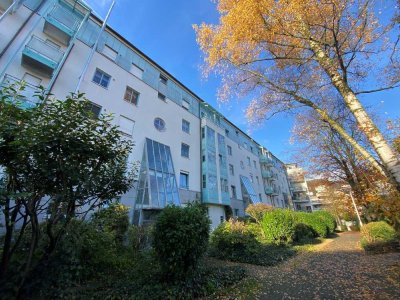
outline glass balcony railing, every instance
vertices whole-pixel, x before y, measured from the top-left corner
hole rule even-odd
[[[279,193],[278,189],[274,187],[268,186],[266,186],[265,189],[265,193],[268,195],[278,195]]]
[[[260,173],[262,173],[262,177],[265,178],[269,179],[270,178],[271,178],[273,174],[271,173],[273,172],[264,170]]]
[[[57,5],[48,13],[45,19],[45,23],[43,31],[45,33],[66,45],[68,44],[71,38],[75,33],[79,27],[79,26],[82,21],[83,17],[77,12],[72,11],[64,6]]]
[[[64,53],[59,49],[35,36],[32,36],[31,40],[27,43],[23,51],[22,56],[22,63],[29,66],[37,69],[41,71],[47,75],[52,76],[53,72],[58,66],[63,57]]]
[[[24,81],[23,86],[24,88],[20,91],[18,92],[18,96],[11,100],[20,104],[21,107],[27,109],[31,108],[37,105],[40,101],[38,97],[36,96],[40,90],[39,89],[39,88],[35,86],[25,82]],[[22,82],[22,80],[7,74],[6,75],[1,83],[1,87],[8,86]]]
[[[272,159],[264,155],[263,154],[260,158],[260,163],[265,164],[269,166],[273,166],[273,164],[274,164]]]

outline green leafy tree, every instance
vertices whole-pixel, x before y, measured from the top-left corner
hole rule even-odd
[[[24,85],[12,85],[0,90],[0,168],[1,172],[0,203],[5,221],[5,233],[0,271],[0,280],[5,279],[12,255],[18,248],[24,233],[29,232],[29,250],[22,270],[17,271],[22,275],[21,286],[32,268],[34,255],[42,231],[46,236],[46,244],[38,262],[44,263],[53,252],[71,220],[76,217],[85,216],[87,212],[112,201],[130,189],[133,182],[134,172],[126,162],[132,147],[132,143],[123,138],[117,126],[111,125],[112,115],[102,115],[97,118],[88,109],[88,102],[82,94],[71,94],[63,101],[54,99],[45,101],[44,95],[39,96],[42,104],[28,110],[23,110],[15,101],[19,98]],[[41,217],[47,215],[44,225],[44,231],[40,230]]]

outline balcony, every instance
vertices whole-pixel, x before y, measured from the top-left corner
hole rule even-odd
[[[22,65],[33,68],[47,76],[50,77],[52,76],[54,71],[58,66],[63,57],[64,53],[57,48],[47,43],[36,36],[32,36],[31,40],[27,43],[22,53]]]
[[[11,100],[19,104],[21,108],[25,109],[29,109],[35,107],[39,102],[39,98],[34,96],[40,91],[37,87],[32,85],[25,82],[24,87],[24,89],[19,92],[20,96],[13,99]],[[7,74],[6,74],[1,84],[1,86],[7,86],[21,82],[22,80]]]
[[[267,165],[268,166],[273,166],[274,164],[272,159],[264,155],[263,154],[260,158],[260,163],[263,164]]]
[[[65,45],[68,45],[72,37],[73,37],[82,21],[83,17],[81,14],[76,11],[73,11],[62,5],[57,5],[49,12],[45,18],[45,22],[43,32]]]
[[[307,192],[307,188],[306,187],[298,186],[292,186],[291,188],[292,192]]]
[[[13,0],[0,0],[0,15],[4,12],[10,7],[13,2]]]
[[[265,178],[270,179],[273,175],[271,171],[267,171],[263,170],[262,172],[261,170],[262,177]]]

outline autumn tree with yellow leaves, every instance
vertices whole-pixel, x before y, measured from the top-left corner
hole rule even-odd
[[[394,21],[381,25],[374,13],[380,3],[369,0],[219,0],[216,5],[220,16],[218,25],[204,24],[194,26],[197,34],[197,41],[205,55],[206,71],[216,71],[223,77],[222,97],[227,99],[234,94],[250,96],[254,99],[247,108],[247,116],[253,120],[263,120],[268,116],[281,112],[296,110],[301,113],[312,108],[322,121],[326,122],[378,171],[388,177],[400,191],[400,163],[398,157],[363,107],[360,101],[360,95],[395,88],[399,85],[400,79],[399,53],[395,46],[398,27]],[[376,157],[356,141],[329,113],[329,108],[338,98],[354,116],[359,129],[363,132],[376,154]],[[384,1],[388,6],[390,1]]]

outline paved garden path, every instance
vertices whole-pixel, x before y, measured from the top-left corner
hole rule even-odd
[[[263,289],[253,298],[258,299],[385,299],[400,299],[400,253],[393,253],[374,255],[365,254],[359,247],[359,233],[341,233],[338,237],[316,246],[315,251],[302,254],[278,266],[270,268],[247,265],[249,273],[257,278]]]

